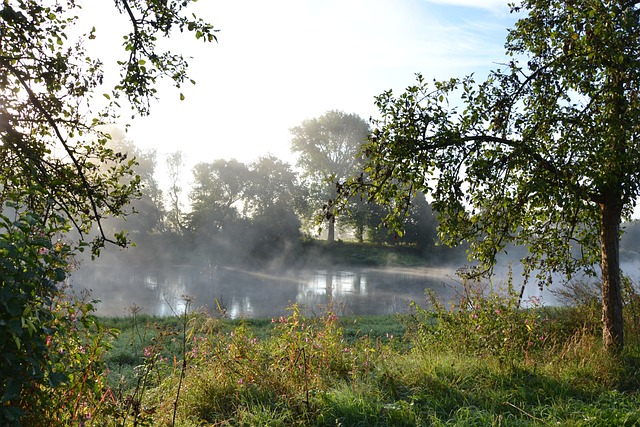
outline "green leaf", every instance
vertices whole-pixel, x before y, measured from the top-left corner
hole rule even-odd
[[[65,373],[59,372],[52,372],[49,376],[49,383],[52,388],[55,388],[67,382],[69,378],[68,377]]]
[[[57,282],[61,282],[65,280],[66,277],[66,273],[64,269],[60,268],[56,268],[54,271],[54,275],[55,279]]]
[[[19,398],[21,389],[22,387],[21,383],[12,378],[9,378],[6,383],[5,390],[2,400],[3,402],[15,400]]]

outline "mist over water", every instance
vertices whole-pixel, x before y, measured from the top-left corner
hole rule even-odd
[[[281,265],[270,265],[258,268],[240,263],[230,266],[213,266],[209,260],[190,253],[183,258],[193,261],[188,264],[170,262],[177,257],[175,252],[165,253],[137,247],[125,252],[103,256],[95,262],[82,262],[80,268],[72,273],[69,283],[77,295],[84,289],[91,290],[90,298],[100,300],[96,306],[98,315],[111,316],[128,316],[134,306],[141,312],[162,316],[168,316],[185,313],[185,297],[192,299],[190,310],[201,309],[213,314],[220,314],[221,309],[230,318],[268,318],[287,314],[286,308],[295,302],[307,314],[321,314],[330,306],[336,313],[351,315],[374,315],[406,312],[411,301],[425,305],[425,289],[432,289],[444,303],[460,298],[462,286],[455,270],[467,263],[460,258],[444,257],[430,267],[394,267],[392,263],[385,267],[368,267],[334,266],[314,252],[297,266],[295,257]],[[503,289],[511,271],[514,287],[518,292],[522,283],[522,271],[518,261],[523,254],[511,250],[509,255],[500,258],[491,281],[493,289]],[[555,305],[563,303],[554,292],[563,288],[563,278],[558,276],[549,287],[539,288],[534,276],[530,279],[523,296],[523,306],[533,299],[545,305]],[[621,268],[634,284],[640,283],[640,254],[637,250],[637,239],[623,240]],[[598,289],[597,278],[577,279],[595,282],[594,289]],[[153,254],[143,259],[142,254]]]
[[[456,269],[451,267],[433,268],[421,267],[401,268],[397,267],[383,268],[344,267],[290,270],[286,272],[255,271],[229,267],[206,268],[184,265],[149,268],[93,264],[72,274],[70,283],[75,292],[85,289],[91,290],[91,298],[99,300],[96,314],[107,316],[129,316],[134,305],[139,312],[161,316],[170,316],[184,313],[187,296],[191,301],[189,310],[200,309],[212,314],[224,314],[231,318],[269,318],[287,314],[286,308],[295,303],[307,314],[321,314],[329,308],[342,315],[377,315],[407,312],[412,301],[425,305],[425,290],[430,289],[444,302],[457,301],[462,293],[462,285],[456,274]],[[533,298],[546,305],[559,304],[553,292],[554,287],[539,289],[535,283],[529,283],[523,295],[524,306]],[[506,268],[497,273],[492,280],[495,289],[505,289]],[[518,290],[521,282],[513,281]]]
[[[455,297],[458,285],[455,279],[455,270],[448,268],[331,268],[292,270],[285,273],[272,273],[220,267],[212,270],[188,266],[171,266],[164,268],[139,268],[122,266],[116,269],[110,266],[93,265],[88,268],[83,268],[72,275],[70,283],[75,291],[90,289],[92,298],[102,301],[97,306],[97,314],[107,316],[123,316],[129,314],[134,304],[142,312],[154,315],[165,316],[184,313],[186,296],[193,299],[191,306],[216,314],[222,308],[230,318],[268,318],[286,314],[286,308],[295,302],[308,314],[320,314],[331,305],[333,310],[342,314],[369,315],[400,313],[407,311],[411,301],[423,302],[425,289],[432,289],[445,300]]]

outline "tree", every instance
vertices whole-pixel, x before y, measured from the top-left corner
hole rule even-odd
[[[335,180],[343,180],[357,171],[359,149],[369,133],[369,125],[357,115],[334,110],[326,113],[318,118],[306,120],[299,126],[290,129],[292,136],[292,151],[298,154],[297,164],[303,171],[303,177],[309,180],[312,196],[319,204],[335,196]],[[328,240],[333,242],[335,224],[332,217],[328,225]]]
[[[151,100],[155,99],[157,78],[168,76],[178,87],[187,80],[187,64],[182,56],[160,50],[156,44],[174,29],[192,31],[197,38],[212,41],[215,37],[212,26],[184,12],[190,1],[174,2],[115,0],[115,5],[131,26],[131,32],[125,37],[123,47],[127,57],[119,63],[121,72],[117,85],[104,96],[111,101],[104,110],[95,110],[94,94],[101,87],[105,74],[103,62],[86,54],[85,46],[100,34],[95,28],[73,41],[69,35],[77,20],[80,1],[5,0],[0,7],[0,201],[2,212],[0,219],[0,425],[17,425],[25,413],[40,414],[38,389],[44,393],[69,379],[52,354],[48,354],[47,336],[59,337],[73,332],[59,325],[70,325],[70,313],[55,312],[54,298],[61,292],[57,286],[66,277],[75,252],[85,247],[87,235],[97,228],[97,236],[91,243],[92,254],[97,255],[106,242],[127,245],[126,233],[107,234],[102,226],[103,218],[127,214],[129,200],[139,194],[140,181],[132,170],[135,162],[108,146],[109,136],[101,125],[117,118],[118,104],[124,97],[136,114],[148,114]],[[74,228],[80,242],[73,243],[69,234]]]
[[[182,205],[180,201],[182,190],[180,182],[184,165],[183,154],[181,151],[175,151],[167,156],[166,161],[170,183],[168,192],[170,207],[166,219],[168,228],[175,233],[180,233],[184,230]]]
[[[393,206],[390,222],[401,218],[416,191],[429,194],[439,215],[441,236],[449,245],[469,241],[471,255],[489,270],[494,264],[496,256],[509,242],[526,246],[529,254],[522,259],[526,277],[535,272],[540,283],[550,283],[555,272],[569,277],[581,270],[594,275],[599,262],[602,278],[603,343],[613,353],[623,349],[623,324],[619,252],[620,222],[630,215],[639,195],[640,169],[640,29],[638,1],[554,0],[524,0],[521,6],[512,6],[512,12],[526,12],[509,33],[505,49],[511,58],[504,71],[496,70],[480,85],[470,77],[429,84],[418,74],[417,83],[396,98],[390,90],[375,98],[381,114],[372,136],[363,151],[367,157],[364,169],[369,175],[352,178],[343,191],[366,188],[371,199]]]
[[[155,149],[143,150],[135,146],[132,141],[125,139],[125,135],[118,131],[110,131],[112,139],[108,143],[108,147],[126,157],[135,161],[131,168],[139,185],[139,196],[129,201],[128,206],[132,214],[122,218],[107,218],[105,231],[113,234],[125,228],[135,241],[142,236],[164,231],[164,206],[162,192],[155,178],[155,171],[157,163]],[[110,164],[106,164],[102,167],[110,167]]]
[[[242,240],[246,243],[254,244],[250,251],[255,257],[262,260],[275,258],[284,254],[288,248],[298,242],[301,236],[300,228],[301,224],[298,214],[304,204],[302,193],[297,176],[291,169],[289,164],[273,156],[269,155],[260,158],[249,166],[250,172],[250,178],[249,185],[243,200],[245,212],[250,216],[252,236],[243,236]],[[249,238],[255,241],[249,243]]]
[[[190,195],[192,207],[189,217],[189,223],[191,230],[205,236],[212,237],[239,217],[239,203],[243,198],[248,188],[249,182],[249,170],[246,165],[235,160],[226,160],[220,159],[210,163],[199,163],[193,167],[194,183]]]
[[[402,226],[402,233],[398,234],[393,228],[384,227],[384,221],[387,211],[383,206],[371,204],[371,216],[368,220],[369,225],[368,234],[371,241],[378,242],[384,242],[390,244],[412,244],[423,250],[432,249],[437,241],[437,219],[430,203],[428,203],[423,193],[416,193],[412,200],[404,218]]]
[[[245,209],[251,217],[261,215],[277,207],[287,207],[293,211],[302,204],[301,197],[301,190],[298,184],[298,179],[296,174],[291,169],[290,165],[274,156],[270,155],[259,158],[259,159],[248,166],[251,174],[249,185],[244,198],[244,203]]]

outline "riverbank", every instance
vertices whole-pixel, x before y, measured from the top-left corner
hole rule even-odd
[[[483,299],[484,308],[454,312],[416,309],[411,315],[395,316],[339,317],[329,312],[314,318],[305,317],[293,306],[288,315],[274,319],[227,320],[198,314],[169,318],[156,318],[133,314],[125,318],[106,318],[103,323],[122,331],[104,360],[110,372],[109,383],[122,399],[113,401],[130,422],[171,425],[188,426],[211,425],[300,425],[455,426],[484,425],[519,426],[557,425],[570,426],[627,426],[640,424],[640,354],[637,336],[630,334],[625,355],[619,359],[604,352],[599,339],[597,311],[590,307],[552,309],[514,310],[507,300]]]

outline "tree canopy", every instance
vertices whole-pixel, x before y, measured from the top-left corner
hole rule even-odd
[[[104,218],[126,215],[129,201],[140,194],[140,177],[133,172],[134,159],[110,147],[104,125],[116,120],[120,114],[119,103],[126,99],[135,114],[147,115],[157,94],[155,85],[160,77],[168,77],[178,87],[188,80],[186,58],[159,47],[160,41],[175,30],[192,32],[197,40],[213,41],[216,33],[212,26],[186,11],[191,1],[115,0],[114,4],[130,30],[122,37],[126,58],[117,64],[120,75],[114,88],[102,88],[109,68],[91,52],[90,42],[101,34],[96,28],[76,38],[72,37],[81,11],[81,0],[4,0],[0,6],[0,204],[3,210],[0,219],[0,424],[18,425],[26,407],[34,421],[40,415],[36,407],[48,390],[67,380],[59,355],[48,354],[50,340],[71,340],[74,310],[58,312],[54,300],[60,293],[59,283],[66,278],[77,249],[82,249],[89,235],[97,235],[90,246],[96,256],[107,241],[123,246],[128,243],[124,232],[109,234],[103,227]],[[106,108],[96,109],[96,96],[108,100]],[[75,229],[77,239],[68,233]]]
[[[3,2],[0,13],[0,128],[2,169],[3,203],[9,200],[22,204],[28,198],[27,208],[44,212],[61,211],[82,235],[94,227],[100,228],[102,217],[122,214],[129,198],[137,192],[135,179],[121,185],[121,178],[131,175],[132,159],[109,148],[106,143],[109,135],[99,126],[117,118],[120,97],[128,100],[135,113],[148,114],[151,100],[156,96],[155,84],[160,77],[170,77],[178,87],[187,79],[187,62],[181,55],[159,49],[157,45],[159,40],[170,35],[173,29],[193,31],[197,38],[211,41],[216,37],[211,25],[184,13],[190,1],[170,2],[115,0],[114,4],[130,24],[131,32],[123,36],[123,48],[129,59],[119,62],[121,72],[118,84],[112,89],[105,89],[104,96],[111,100],[106,109],[93,112],[95,92],[100,89],[105,76],[105,63],[87,53],[87,46],[97,35],[96,28],[74,40],[68,35],[78,20],[81,4],[76,1],[52,1],[17,0]],[[101,230],[94,244],[95,251],[108,239],[121,245],[127,243],[123,235],[108,236]],[[109,169],[100,168],[100,163],[111,162]],[[33,189],[27,198],[24,193],[25,189]]]
[[[380,112],[372,137],[363,149],[366,159],[363,174],[351,179],[344,188],[344,193],[366,190],[370,199],[393,207],[389,222],[402,217],[415,193],[424,192],[431,197],[440,221],[440,236],[447,244],[470,243],[470,255],[489,270],[508,243],[523,244],[529,252],[522,260],[526,277],[535,273],[540,284],[548,284],[558,272],[568,277],[580,270],[592,274],[599,273],[594,266],[601,265],[603,309],[603,338],[607,348],[621,350],[623,343],[619,243],[621,219],[629,217],[639,196],[640,162],[639,137],[640,113],[640,13],[636,1],[558,0],[525,0],[511,9],[524,15],[509,32],[505,47],[511,60],[478,85],[472,77],[429,83],[419,74],[416,83],[397,96],[388,90],[375,99]]]
[[[319,203],[335,196],[335,181],[345,179],[356,171],[359,165],[358,156],[360,147],[364,142],[370,131],[368,123],[355,114],[348,114],[341,111],[332,110],[319,117],[303,121],[299,126],[289,129],[292,135],[291,144],[292,151],[298,155],[297,165],[302,169],[304,178],[309,182],[310,196]],[[331,242],[334,237],[334,221],[329,221],[328,238]]]

